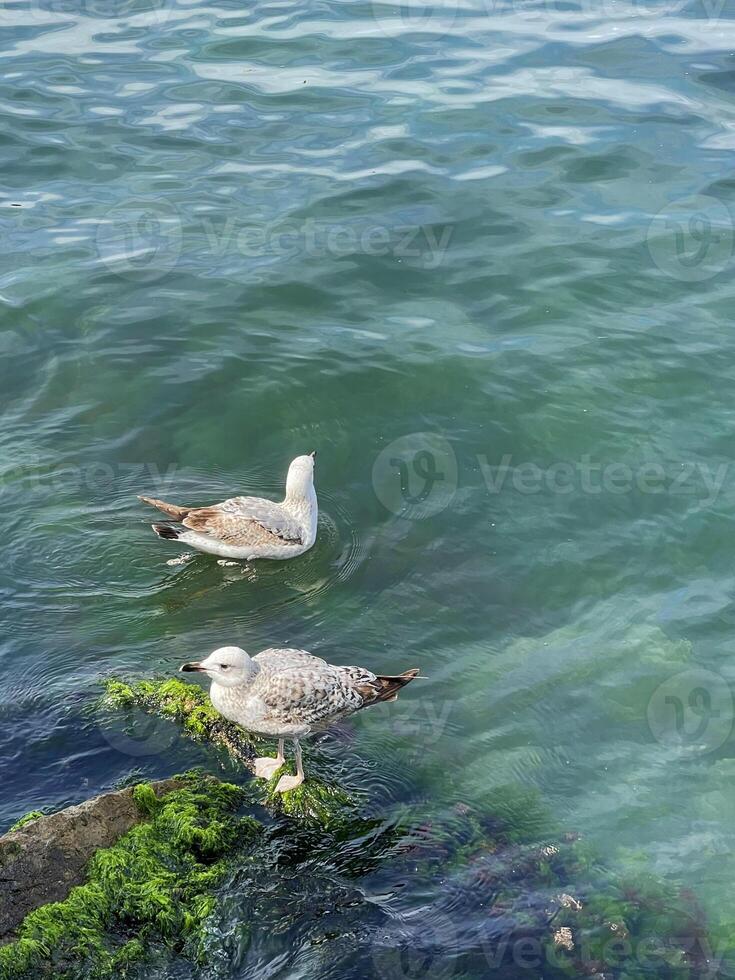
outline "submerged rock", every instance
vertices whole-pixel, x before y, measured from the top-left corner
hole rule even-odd
[[[255,754],[254,741],[239,727],[225,720],[212,705],[207,693],[197,685],[171,678],[164,680],[143,680],[131,684],[115,679],[108,680],[105,684],[104,707],[115,709],[137,707],[149,713],[164,717],[181,725],[185,735],[196,741],[205,741],[214,746],[224,748],[232,759],[243,764],[252,771]]]
[[[0,839],[0,878],[2,882],[0,893],[0,943],[8,942],[16,929],[28,913],[46,903],[59,901],[67,897],[72,887],[84,881],[84,868],[97,850],[109,847],[145,818],[145,814],[135,802],[133,787],[108,793],[50,815],[30,814]],[[182,785],[180,780],[170,779],[151,784],[154,794],[161,796]]]
[[[412,977],[493,977],[497,980],[561,980],[573,976],[596,976],[611,980],[679,980],[727,975],[702,960],[707,938],[693,899],[646,878],[631,881],[603,867],[575,834],[527,843],[513,839],[522,815],[518,798],[496,800],[493,812],[461,806],[441,816],[422,804],[402,824],[360,819],[347,807],[341,824],[328,817],[334,801],[326,799],[327,825],[286,814],[266,825],[238,811],[256,802],[251,783],[241,788],[201,774],[181,777],[181,786],[159,799],[154,784],[135,787],[132,803],[147,816],[111,847],[98,851],[87,866],[85,881],[62,902],[40,906],[23,920],[14,943],[0,947],[0,980],[24,980],[53,975],[69,980],[118,980],[126,976],[204,976],[261,975],[264,937],[279,936],[279,969],[285,975],[387,977],[408,976],[403,965],[409,963]],[[396,906],[375,900],[375,895],[397,896],[410,874],[417,900],[405,899]],[[328,950],[329,969],[318,966]],[[365,878],[379,869],[378,879]]]

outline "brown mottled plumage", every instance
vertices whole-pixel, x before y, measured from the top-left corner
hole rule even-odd
[[[189,510],[181,520],[184,526],[237,546],[274,544],[276,539],[282,543],[289,542],[302,544],[302,531],[297,522],[278,510],[274,503],[270,508],[261,499],[249,497],[230,498],[219,505]]]

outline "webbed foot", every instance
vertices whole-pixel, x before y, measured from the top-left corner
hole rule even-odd
[[[272,758],[264,757],[254,759],[254,774],[258,778],[270,780],[277,771],[284,765],[285,759],[281,757]]]
[[[290,776],[292,775],[283,775],[280,779],[276,787],[276,792],[282,793],[287,792],[296,788],[303,783],[304,780],[303,775]]]

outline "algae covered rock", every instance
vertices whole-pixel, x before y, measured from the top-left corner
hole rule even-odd
[[[96,851],[110,846],[144,818],[144,814],[136,803],[132,787],[103,795],[56,813],[45,816],[37,811],[25,817],[0,839],[0,875],[4,883],[0,897],[0,942],[5,941],[29,912],[41,905],[65,898],[72,887],[83,882],[85,867]],[[182,785],[176,779],[152,784],[151,791],[156,797]]]
[[[126,819],[141,820],[112,846],[96,851],[87,867],[85,883],[72,889],[66,900],[43,905],[28,914],[18,928],[16,941],[0,948],[0,980],[18,980],[39,971],[52,971],[69,976],[90,974],[100,978],[119,974],[144,956],[153,943],[197,957],[202,927],[215,908],[214,890],[226,873],[227,859],[235,849],[241,850],[259,835],[261,827],[255,819],[235,815],[244,797],[239,787],[200,775],[190,775],[171,782],[171,791],[160,797],[161,785],[143,784],[125,792],[131,808]],[[9,840],[6,853],[11,860],[18,842]],[[24,833],[23,829],[7,837],[12,839]]]
[[[280,975],[395,977],[493,977],[497,980],[560,980],[578,975],[618,980],[680,980],[723,975],[703,963],[700,951],[707,949],[704,922],[689,898],[645,876],[624,877],[603,866],[575,833],[528,841],[517,829],[530,803],[516,792],[479,809],[460,803],[451,812],[420,801],[405,811],[401,822],[359,818],[347,807],[342,822],[323,827],[286,814],[264,826],[238,810],[254,801],[254,792],[201,775],[189,775],[180,787],[159,800],[152,785],[135,787],[134,802],[148,817],[112,847],[95,854],[83,885],[74,889],[66,901],[41,907],[25,918],[15,943],[0,949],[0,980],[18,980],[51,973],[64,979],[142,976],[157,965],[157,976],[260,976],[264,940],[278,925]],[[418,885],[419,905],[395,908],[372,899],[374,894],[398,895],[409,873]],[[329,951],[329,963],[322,972],[318,964],[319,950]],[[310,971],[304,972],[303,950],[310,950]]]
[[[188,737],[196,741],[204,741],[225,749],[232,758],[252,768],[252,760],[255,755],[254,740],[240,728],[224,719],[212,705],[207,693],[199,686],[172,678],[164,680],[144,680],[131,684],[115,679],[106,681],[103,707],[121,709],[135,707],[178,723]]]
[[[310,776],[304,783],[295,789],[282,794],[274,790],[285,769],[281,768],[274,776],[268,784],[264,803],[273,809],[289,817],[308,823],[318,823],[322,828],[327,829],[350,819],[355,801],[345,792],[338,787],[323,782]]]
[[[26,814],[21,818],[12,826],[10,827],[8,832],[11,832],[19,830],[23,827],[35,820],[45,815],[43,812],[38,810],[34,810]]]

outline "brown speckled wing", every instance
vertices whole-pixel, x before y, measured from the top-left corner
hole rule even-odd
[[[184,526],[235,547],[269,547],[281,544],[302,544],[301,528],[278,504],[256,498],[241,497],[228,500],[218,505],[191,510],[183,521]]]
[[[345,684],[339,669],[309,655],[305,659],[294,658],[290,664],[277,662],[277,657],[259,662],[261,669],[251,691],[259,696],[267,707],[269,720],[309,726],[317,726],[358,710],[362,705],[363,699],[357,690]],[[283,651],[283,653],[295,654],[301,651]]]

